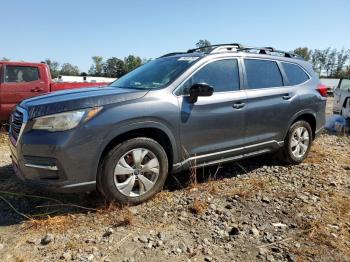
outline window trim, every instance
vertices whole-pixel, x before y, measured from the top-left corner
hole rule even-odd
[[[20,84],[31,83],[42,80],[41,79],[41,75],[40,68],[37,66],[18,65],[7,65],[3,66],[3,78],[2,83],[7,84]],[[36,80],[31,81],[27,82],[8,82],[6,81],[6,77],[7,67],[18,67],[35,68],[38,72],[38,79]]]
[[[3,82],[4,77],[3,72],[3,68],[6,66],[4,64],[0,63],[0,84],[4,83]]]
[[[205,66],[209,64],[217,61],[226,60],[235,60],[237,61],[238,71],[239,85],[239,89],[237,90],[214,92],[213,95],[216,93],[221,93],[219,94],[225,93],[240,92],[245,90],[242,88],[244,85],[243,72],[241,62],[241,58],[239,57],[220,57],[213,59],[205,62],[188,75],[184,80],[179,83],[172,93],[177,97],[181,97],[188,96],[188,94],[179,93],[181,88],[186,81],[188,80],[195,74]]]
[[[302,85],[306,83],[312,79],[311,75],[306,71],[303,67],[296,63],[284,61],[279,61],[281,64],[282,69],[285,75],[287,82],[288,86],[287,84],[286,86],[294,87]],[[283,63],[286,63],[294,65],[298,67],[307,75],[308,79],[305,81],[296,85],[292,85],[289,80],[287,74],[284,69]]]
[[[245,80],[244,86],[244,90],[248,91],[253,90],[260,90],[271,89],[285,87],[288,85],[285,85],[287,80],[283,68],[281,68],[280,60],[272,59],[261,58],[255,57],[244,57],[242,60],[242,66],[244,69],[244,82]],[[278,68],[281,75],[282,81],[282,86],[268,87],[259,88],[255,88],[253,89],[249,88],[248,83],[247,73],[245,64],[245,60],[259,60],[275,62]]]
[[[338,90],[348,92],[348,90],[342,89],[341,88],[342,83],[345,79],[346,80],[350,81],[350,78],[341,78],[339,82],[337,87],[334,89],[340,89]]]

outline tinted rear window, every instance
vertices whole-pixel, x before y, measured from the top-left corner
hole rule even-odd
[[[298,66],[294,64],[286,63],[282,63],[283,65],[284,70],[287,76],[290,85],[297,85],[302,83],[308,80],[309,78],[309,76],[305,73],[303,69],[302,69]]]
[[[245,59],[245,64],[248,83],[248,89],[256,89],[263,88],[276,87],[283,86],[283,80],[279,69],[277,63],[273,61],[253,59]]]

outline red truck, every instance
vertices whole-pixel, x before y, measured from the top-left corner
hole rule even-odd
[[[55,91],[85,87],[97,87],[106,85],[109,83],[99,83],[77,82],[72,83],[62,82],[58,83],[52,82],[50,71],[48,65],[43,63],[14,62],[0,61],[0,124],[8,121],[11,113],[16,104],[27,98]]]

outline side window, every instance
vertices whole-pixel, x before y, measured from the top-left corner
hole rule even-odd
[[[349,91],[350,89],[350,80],[348,79],[343,79],[341,82],[340,89],[342,90]]]
[[[190,88],[193,84],[200,83],[205,83],[213,87],[215,92],[222,92],[239,90],[239,72],[237,59],[226,59],[212,62],[206,65],[198,71],[189,79],[185,83],[182,88],[184,94],[188,94]]]
[[[37,67],[16,66],[6,66],[5,75],[5,82],[10,83],[19,83],[36,81],[40,79],[39,75],[39,71]]]
[[[283,81],[280,70],[276,62],[267,60],[249,59],[244,60],[245,65],[248,83],[248,89],[256,89],[263,88],[276,87],[283,86]]]
[[[285,63],[282,62],[284,70],[286,74],[289,81],[290,85],[297,85],[307,81],[309,78],[309,76],[305,73],[303,69],[296,65],[295,64]]]

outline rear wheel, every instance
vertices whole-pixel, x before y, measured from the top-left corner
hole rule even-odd
[[[309,123],[305,121],[301,120],[294,123],[290,128],[284,142],[284,146],[281,150],[280,155],[279,154],[281,160],[291,164],[298,164],[302,162],[307,156],[309,152],[311,146],[312,140],[312,130]]]
[[[103,166],[102,171],[98,180],[100,190],[108,200],[116,200],[123,204],[137,204],[149,199],[162,189],[166,179],[168,171],[168,161],[166,153],[160,144],[154,140],[149,138],[135,138],[126,141],[118,145],[109,152],[105,159]]]

